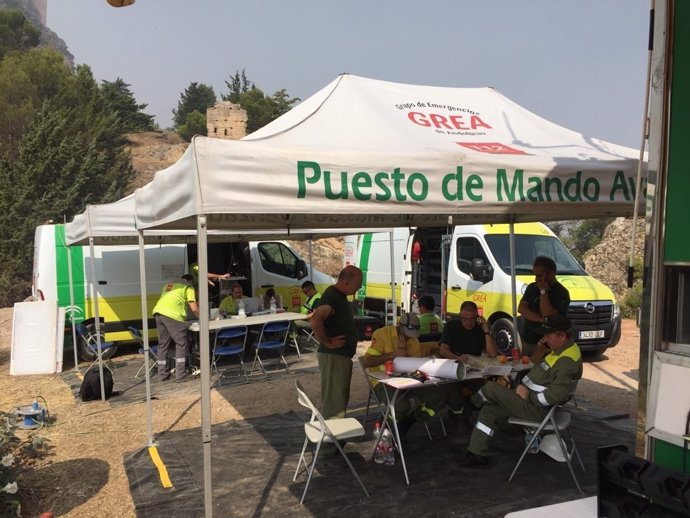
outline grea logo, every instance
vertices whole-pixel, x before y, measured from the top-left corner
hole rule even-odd
[[[407,115],[408,119],[417,125],[439,129],[452,130],[464,130],[493,129],[490,125],[486,123],[477,115],[444,115],[436,113],[427,114],[416,111],[410,111]]]

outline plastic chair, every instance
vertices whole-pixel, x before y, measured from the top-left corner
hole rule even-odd
[[[241,372],[244,376],[246,381],[248,381],[247,373],[244,367],[243,356],[247,340],[248,330],[248,326],[241,326],[223,329],[217,332],[214,341],[212,367],[216,372],[218,385],[220,385],[221,377],[218,370],[217,363],[219,359],[225,356],[237,356],[240,361],[240,366]]]
[[[338,451],[342,455],[350,469],[368,498],[370,496],[353,465],[344,451],[339,441],[355,438],[363,437],[365,433],[363,426],[354,418],[336,418],[325,420],[319,411],[306,394],[300,383],[296,380],[295,384],[298,396],[298,402],[311,411],[311,419],[304,425],[305,439],[298,464],[293,478],[294,482],[302,472],[306,471],[308,475],[306,484],[300,502],[302,504],[306,495],[318,458],[321,444],[325,442],[334,444]],[[306,448],[310,442],[316,445],[311,465],[307,464],[305,457]],[[303,464],[304,468],[300,470]]]
[[[284,356],[284,352],[290,326],[290,321],[276,321],[265,323],[262,328],[258,339],[253,345],[255,352],[254,360],[252,364],[251,373],[253,374],[257,360],[263,373],[267,374],[260,356],[260,351],[271,350],[277,350],[286,368],[289,373],[289,367]]]
[[[140,346],[138,352],[143,355],[145,353],[143,337],[139,330],[132,326],[128,326],[128,329],[133,338]],[[150,362],[149,369],[149,373],[157,367],[157,351],[158,347],[156,343],[153,345],[149,342],[149,356]],[[142,379],[141,376],[144,371],[146,365],[145,360],[135,375],[135,379]]]
[[[87,371],[99,361],[98,346],[98,338],[95,332],[91,333],[84,324],[77,324],[75,327],[78,334],[84,342],[86,349],[96,358],[91,363]],[[109,348],[110,349],[116,347],[115,342],[107,342],[101,339],[101,358]],[[107,357],[104,364],[110,370],[113,364]]]
[[[542,421],[535,421],[513,417],[509,418],[508,423],[520,426],[531,432],[531,438],[525,446],[520,457],[509,478],[511,482],[524,458],[542,431],[554,432],[556,438],[556,442],[570,471],[572,477],[580,493],[582,494],[582,490],[572,466],[572,456],[576,455],[581,466],[584,472],[585,468],[574,440],[570,427],[572,418],[570,412],[564,410],[558,405],[553,405]],[[561,435],[566,434],[570,444],[570,450]]]
[[[306,345],[309,345],[310,341],[314,342],[317,347],[319,344],[318,340],[314,337],[313,330],[307,320],[299,321],[305,323],[301,325],[297,324],[298,320],[294,323],[293,330],[290,335],[291,342],[290,345],[296,348],[299,360],[301,357],[301,352],[299,346],[299,335],[302,334],[306,335]]]

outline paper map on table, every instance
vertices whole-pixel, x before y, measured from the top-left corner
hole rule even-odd
[[[508,365],[485,365],[481,370],[482,375],[487,376],[509,376],[512,370],[512,366]]]

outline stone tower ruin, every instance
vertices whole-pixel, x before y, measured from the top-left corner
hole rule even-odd
[[[247,113],[240,105],[227,101],[219,101],[212,107],[207,109],[207,135],[211,137],[232,140],[237,140],[247,135],[246,134]]]

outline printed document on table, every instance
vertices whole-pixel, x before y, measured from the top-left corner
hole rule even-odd
[[[483,376],[506,376],[510,375],[512,368],[510,365],[485,365],[481,370]]]

